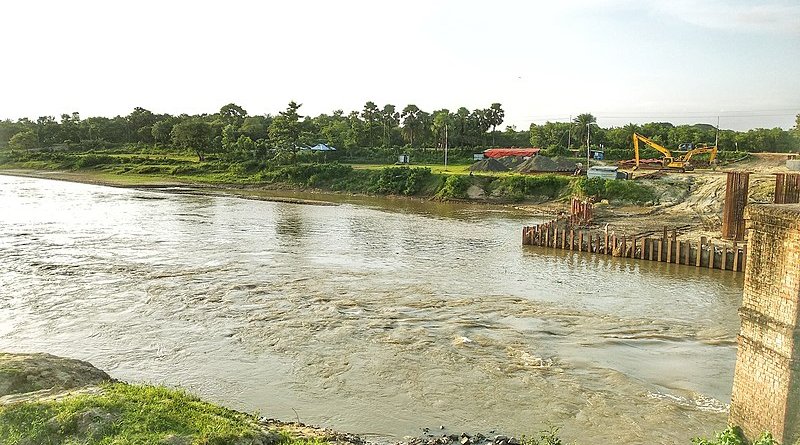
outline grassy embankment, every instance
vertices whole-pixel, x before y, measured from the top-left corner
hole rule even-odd
[[[172,444],[304,445],[323,443],[323,437],[299,437],[288,430],[268,427],[255,416],[234,411],[205,402],[183,391],[151,386],[133,385],[112,381],[107,374],[88,363],[44,354],[14,354],[0,353],[0,443],[12,445],[35,444]]]
[[[210,404],[186,393],[161,387],[130,385],[122,383],[102,384],[100,393],[72,395],[56,401],[44,401],[15,403],[0,407],[0,442],[8,444],[112,443],[119,444],[154,444],[161,443],[246,444],[279,443],[305,445],[307,441],[295,441],[287,435],[282,435],[280,440],[267,440],[269,434],[259,426],[255,417]]]
[[[43,354],[0,354],[0,443],[12,445],[36,444],[213,444],[262,445],[323,445],[330,442],[352,445],[361,441],[355,436],[296,425],[291,428],[270,427],[260,422],[257,416],[238,412],[205,402],[183,391],[153,386],[134,385],[109,381],[109,375],[87,363]],[[744,445],[744,441],[735,428],[729,428],[711,439],[696,438],[691,442],[696,445]],[[563,445],[555,430],[543,432],[537,437],[522,437],[522,445]],[[752,445],[777,445],[771,436],[765,434]],[[9,401],[8,396],[20,398]]]
[[[166,184],[179,183],[236,186],[255,186],[269,188],[314,189],[338,192],[379,195],[397,195],[444,199],[471,199],[518,202],[523,201],[539,202],[564,199],[574,195],[586,196],[633,204],[641,204],[656,201],[655,193],[650,187],[631,181],[614,181],[592,180],[550,174],[528,175],[501,173],[469,175],[468,164],[448,165],[426,164],[410,166],[398,166],[382,164],[350,164],[335,162],[301,162],[277,166],[266,162],[228,162],[217,159],[200,162],[185,153],[163,151],[155,152],[129,147],[127,152],[119,150],[91,151],[69,150],[51,151],[43,150],[24,153],[0,152],[0,169],[17,169],[64,172],[60,178],[127,186],[162,183]]]

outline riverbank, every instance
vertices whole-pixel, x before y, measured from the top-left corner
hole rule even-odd
[[[106,373],[83,361],[39,353],[29,354],[0,353],[0,442],[11,445],[54,443],[81,443],[85,444],[120,443],[179,445],[200,444],[273,445],[365,445],[370,443],[357,435],[295,422],[288,422],[236,411],[204,401],[182,390],[156,386],[131,384],[114,380]],[[394,445],[561,445],[557,427],[533,437],[518,438],[496,434],[452,434],[424,429],[424,436],[409,437]],[[730,428],[712,440],[697,439],[692,442],[707,445],[743,443],[734,429]],[[775,445],[770,436],[764,435],[755,445]]]
[[[123,173],[101,169],[49,170],[22,168],[0,168],[0,174],[75,182],[115,187],[158,190],[173,193],[185,193],[214,196],[235,196],[239,198],[313,205],[334,205],[357,198],[365,201],[371,198],[432,201],[450,201],[513,208],[539,218],[551,218],[568,211],[570,196],[589,192],[609,199],[599,199],[594,206],[594,228],[598,229],[608,225],[610,231],[631,236],[651,232],[660,233],[664,227],[680,229],[678,238],[696,241],[705,236],[717,245],[727,245],[730,241],[720,238],[721,216],[725,183],[725,172],[706,172],[662,175],[656,178],[633,181],[608,181],[601,184],[586,185],[586,179],[547,175],[453,175],[414,172],[422,169],[404,167],[393,170],[390,166],[376,178],[362,175],[376,175],[374,170],[353,170],[331,173],[330,166],[312,166],[293,166],[273,173],[270,178],[242,175],[232,176],[147,174],[128,171]],[[768,202],[773,179],[767,175],[753,177],[751,188],[756,202]]]
[[[181,390],[120,382],[86,362],[44,354],[18,354],[0,353],[0,444],[82,443],[190,444],[283,445],[303,445],[324,443],[335,445],[361,445],[365,441],[358,436],[292,422],[284,422],[235,411],[203,401]]]
[[[362,437],[329,429],[239,412],[204,401],[182,390],[156,386],[131,384],[115,380],[106,373],[87,362],[40,353],[0,353],[0,443],[12,445],[54,443],[120,443],[186,445],[191,444],[279,445],[363,445],[367,443]],[[493,434],[448,434],[442,425],[441,432],[425,430],[425,436],[409,437],[395,445],[546,445],[561,443],[555,430],[544,432],[537,438],[519,438]]]

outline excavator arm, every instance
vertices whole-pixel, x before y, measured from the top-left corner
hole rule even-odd
[[[634,169],[638,169],[640,161],[639,146],[639,140],[658,151],[664,155],[664,167],[668,166],[673,163],[673,157],[671,151],[652,140],[646,137],[634,132],[632,136],[633,140],[635,156],[635,165]]]
[[[706,153],[710,153],[709,162],[713,162],[716,158],[717,154],[717,145],[712,147],[702,147],[696,148],[687,152],[683,157],[684,162],[689,162],[694,155],[702,154]]]

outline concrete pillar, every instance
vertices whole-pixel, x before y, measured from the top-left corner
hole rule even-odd
[[[741,428],[750,441],[765,431],[771,432],[779,443],[790,445],[800,440],[800,326],[800,213],[800,204],[784,205],[748,205],[747,216],[749,233],[748,250],[742,306],[739,311],[742,323],[740,332],[729,422]]]

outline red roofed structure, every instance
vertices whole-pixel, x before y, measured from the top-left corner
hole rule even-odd
[[[517,156],[528,157],[535,156],[542,149],[538,148],[492,148],[484,151],[484,155],[489,158],[500,158],[510,156]]]

